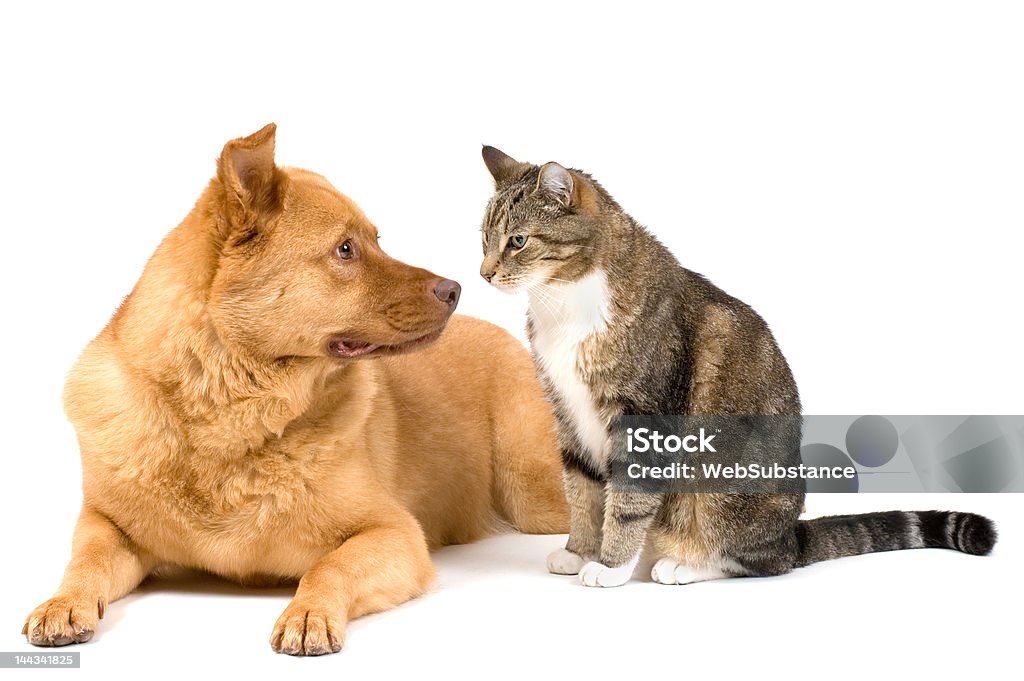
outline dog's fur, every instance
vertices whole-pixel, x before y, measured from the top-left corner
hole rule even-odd
[[[375,226],[320,175],[274,165],[274,125],[227,144],[218,162],[217,174],[186,219],[162,241],[133,290],[101,334],[84,351],[66,382],[66,411],[78,434],[83,465],[83,507],[74,535],[72,558],[56,595],[29,614],[23,633],[36,645],[64,645],[89,640],[107,604],[131,591],[158,566],[171,564],[197,568],[252,585],[300,579],[295,597],[271,631],[272,649],[292,654],[319,654],[340,649],[348,619],[388,608],[424,592],[434,575],[427,549],[443,544],[469,542],[507,522],[527,533],[567,532],[559,458],[549,406],[545,403],[527,351],[506,332],[479,320],[454,316],[450,282],[394,260],[379,248]],[[448,299],[434,290],[448,283]]]

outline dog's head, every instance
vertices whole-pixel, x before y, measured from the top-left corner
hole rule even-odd
[[[378,231],[357,206],[316,173],[277,166],[274,160],[275,127],[272,123],[252,135],[228,142],[222,151],[213,185],[213,217],[222,246],[208,301],[211,317],[221,338],[253,355],[269,359],[327,356],[348,358],[397,353],[420,347],[440,336],[461,295],[459,284],[389,257],[378,245]]]

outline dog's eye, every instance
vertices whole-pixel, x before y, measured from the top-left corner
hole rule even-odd
[[[515,234],[510,237],[509,241],[509,245],[516,249],[522,249],[525,245],[528,239],[527,235],[521,234]]]
[[[356,252],[354,244],[350,240],[346,240],[336,247],[335,252],[338,258],[344,260],[350,260],[355,256]]]

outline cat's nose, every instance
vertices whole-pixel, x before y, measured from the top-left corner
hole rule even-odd
[[[490,284],[496,273],[492,270],[481,269],[480,275]]]

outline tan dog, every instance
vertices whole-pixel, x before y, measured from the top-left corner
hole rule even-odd
[[[159,246],[134,289],[102,333],[85,349],[66,382],[65,407],[78,435],[82,455],[84,503],[74,536],[73,555],[57,594],[30,613],[23,632],[36,645],[62,645],[89,640],[108,603],[129,593],[155,568],[166,563],[197,568],[253,585],[300,579],[295,597],[273,627],[270,643],[275,651],[313,655],[340,650],[348,619],[394,606],[425,591],[434,576],[428,548],[477,540],[505,520],[525,533],[566,533],[567,522],[553,422],[526,350],[507,333],[482,321],[450,316],[458,301],[459,285],[392,259],[378,247],[376,229],[355,205],[316,173],[274,165],[274,125],[225,145],[215,176],[189,215]]]

